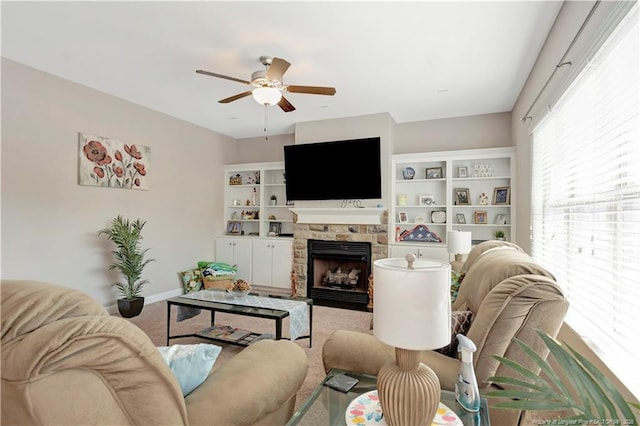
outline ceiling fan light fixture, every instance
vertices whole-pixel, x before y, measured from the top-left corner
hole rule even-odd
[[[271,106],[277,104],[281,100],[282,96],[281,91],[275,88],[269,87],[260,87],[253,90],[252,93],[253,98],[261,105]]]

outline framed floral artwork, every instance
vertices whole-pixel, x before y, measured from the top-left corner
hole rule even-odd
[[[79,132],[79,141],[78,184],[83,185],[145,190],[149,189],[150,147],[138,144],[127,144],[119,140]]]

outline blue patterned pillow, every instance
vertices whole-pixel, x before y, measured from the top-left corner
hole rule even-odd
[[[221,351],[221,347],[211,344],[203,344],[181,345],[177,345],[158,347],[159,352],[178,380],[184,396],[186,396],[206,380],[218,356]]]

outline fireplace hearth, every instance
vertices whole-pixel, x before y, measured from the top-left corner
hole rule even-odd
[[[368,279],[371,273],[371,246],[370,242],[334,241],[316,240],[310,239],[307,243],[308,252],[307,279],[307,297],[312,298],[315,304],[319,305],[358,310],[367,310],[368,300]]]

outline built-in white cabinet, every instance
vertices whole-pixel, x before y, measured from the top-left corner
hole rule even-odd
[[[418,253],[431,258],[447,260],[447,231],[456,230],[471,231],[473,244],[496,238],[496,231],[502,231],[507,242],[514,239],[516,213],[513,205],[515,182],[515,148],[493,148],[487,149],[392,155],[391,180],[391,208],[389,214],[389,245],[391,256],[402,257],[408,252]]]
[[[252,284],[282,288],[291,288],[291,277],[293,249],[293,241],[289,239],[252,239]]]
[[[287,204],[285,186],[284,166],[282,162],[269,162],[225,165],[226,182],[225,186],[224,213],[225,221],[222,233],[243,236],[258,236],[262,237],[291,234],[293,229],[293,215],[289,209],[292,205]]]
[[[236,279],[242,279],[253,285],[289,289],[291,285],[291,277],[293,250],[293,240],[289,238],[269,238],[231,237],[226,236],[215,238],[215,261],[222,262],[237,266],[237,272]]]
[[[215,238],[215,260],[218,262],[223,262],[228,264],[237,266],[237,270],[236,279],[242,279],[251,283],[252,256],[251,243],[251,239],[239,237],[237,238],[225,237]]]

